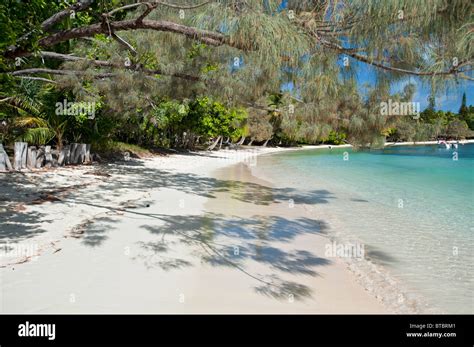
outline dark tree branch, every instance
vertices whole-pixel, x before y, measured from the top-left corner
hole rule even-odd
[[[227,44],[239,48],[235,45],[227,42],[225,36],[222,34],[206,30],[203,30],[167,21],[163,21],[147,20],[139,21],[135,20],[127,20],[112,22],[108,23],[112,32],[142,29],[147,29],[164,32],[171,32],[176,33],[212,46],[217,46]],[[42,48],[50,47],[56,44],[73,39],[92,37],[98,34],[109,34],[108,26],[103,23],[97,23],[88,26],[61,31],[46,37],[39,40],[38,45]],[[3,56],[11,58],[27,55],[30,51],[17,47],[10,47]]]
[[[149,3],[143,3],[147,5],[147,9],[136,19],[138,22],[142,22],[146,16],[147,17],[155,8],[156,10],[157,5],[153,5]]]
[[[70,15],[72,11],[77,12],[85,10],[93,4],[93,0],[78,0],[78,2],[59,12],[55,14],[46,20],[41,24],[41,29],[44,31],[49,31],[54,25]]]

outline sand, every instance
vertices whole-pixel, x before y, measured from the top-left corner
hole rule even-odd
[[[200,153],[126,161],[113,164],[63,168],[46,172],[0,174],[0,244],[10,249],[0,255],[0,313],[378,313],[387,311],[381,300],[374,297],[358,283],[343,261],[325,256],[324,249],[329,240],[324,225],[307,212],[311,202],[290,207],[286,190],[272,188],[271,184],[253,176],[248,168],[259,164],[257,155],[286,150],[277,148],[257,148],[247,150]]]

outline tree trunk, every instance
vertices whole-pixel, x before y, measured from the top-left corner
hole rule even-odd
[[[13,169],[11,163],[7,154],[4,149],[2,144],[0,144],[0,171],[6,171],[6,170],[10,171]]]
[[[240,146],[241,144],[242,146],[245,141],[246,137],[244,136],[242,136],[238,143],[236,144]]]
[[[213,144],[208,147],[207,149],[211,151],[215,148],[220,140],[221,140],[222,136],[218,136],[218,137]]]
[[[56,132],[57,146],[57,150],[60,152],[62,150],[63,146],[63,132],[60,130]]]
[[[268,143],[270,140],[271,139],[267,139],[263,145],[263,147],[266,147]]]
[[[251,146],[254,140],[255,139],[251,139],[249,143],[248,142],[248,146]]]
[[[15,169],[17,170],[26,169],[27,155],[27,147],[28,147],[26,142],[15,142],[14,147],[14,161]]]

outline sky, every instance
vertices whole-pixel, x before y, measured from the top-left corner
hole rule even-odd
[[[461,104],[463,92],[466,92],[467,105],[474,105],[474,82],[460,79],[458,84],[454,87],[450,86],[445,90],[436,94],[436,110],[458,112]],[[423,110],[428,106],[428,98],[431,92],[429,82],[425,81],[424,83],[421,78],[414,76],[408,76],[404,79],[393,83],[391,87],[391,92],[396,93],[402,91],[405,85],[409,83],[415,84],[416,90],[412,102],[420,102],[420,109]],[[376,73],[377,68],[363,63],[358,62],[351,58],[350,64],[357,64],[357,80],[362,90],[364,84],[375,85]]]
[[[463,93],[466,93],[467,105],[474,104],[474,81],[460,80],[456,86],[448,88],[442,92],[437,93],[435,102],[436,104],[435,110],[458,112],[461,104]],[[428,106],[428,98],[431,93],[429,82],[423,82],[422,79],[415,76],[407,76],[407,78],[393,83],[391,87],[391,92],[396,93],[403,90],[404,86],[409,83],[415,84],[416,90],[412,102],[420,102],[420,109],[423,110]],[[373,85],[375,84],[377,68],[350,58],[350,64],[356,64],[357,70],[357,80],[361,90],[365,90],[364,85],[368,84]],[[288,5],[288,0],[282,0],[282,1],[277,11],[280,12],[286,9]],[[282,85],[282,91],[291,91],[294,87],[291,82]]]
[[[450,111],[456,113],[458,112],[462,101],[462,95],[466,92],[467,105],[474,105],[474,82],[465,80],[459,80],[459,83],[453,87],[451,86],[436,94],[436,110]],[[430,85],[428,80],[424,81],[416,76],[408,76],[401,80],[394,82],[391,87],[391,93],[394,94],[402,91],[405,86],[410,83],[415,84],[416,89],[412,102],[420,102],[420,110],[424,110],[428,105],[428,98],[431,93]],[[350,58],[350,64],[356,64],[356,77],[361,93],[365,93],[367,84],[374,86],[376,83],[376,72],[377,68]],[[283,83],[280,90],[290,92],[294,89],[293,82]]]

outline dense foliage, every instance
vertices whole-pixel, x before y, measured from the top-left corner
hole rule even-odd
[[[307,0],[297,1],[265,0],[166,1],[100,0],[54,1],[36,0],[27,1],[5,0],[0,5],[0,141],[7,144],[20,140],[33,144],[85,142],[101,147],[120,141],[145,147],[202,148],[220,148],[226,144],[294,145],[320,143],[366,145],[381,145],[385,140],[404,141],[471,137],[474,125],[473,106],[467,106],[465,95],[458,114],[434,110],[434,101],[420,114],[383,114],[381,105],[385,102],[406,103],[416,102],[414,85],[409,84],[399,93],[390,93],[390,83],[402,81],[405,76],[415,76],[431,83],[433,94],[449,85],[470,80],[473,56],[471,15],[473,6],[470,0],[428,0],[422,5],[417,1],[402,0],[378,1]],[[369,66],[377,71],[376,85],[362,87],[357,81],[357,72]]]

